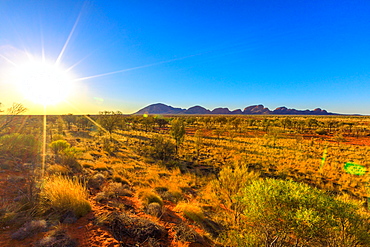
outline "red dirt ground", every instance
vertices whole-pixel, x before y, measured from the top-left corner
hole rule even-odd
[[[78,247],[118,247],[121,245],[104,226],[95,225],[93,221],[96,217],[106,212],[111,212],[116,209],[107,205],[97,204],[92,197],[90,200],[92,207],[92,211],[72,224],[63,224],[63,226],[67,231],[70,236],[78,241]],[[164,227],[168,230],[168,237],[165,241],[170,246],[194,247],[207,246],[196,243],[185,243],[177,242],[174,238],[174,233],[173,228],[175,224],[185,220],[182,216],[177,214],[173,210],[175,206],[172,202],[166,201],[165,212],[160,220],[144,213],[140,210],[141,205],[137,197],[121,197],[122,201],[134,207],[135,214],[139,217],[146,218]],[[19,226],[8,225],[0,228],[0,247],[32,247],[38,241],[48,234],[46,232],[40,233],[34,236],[21,241],[11,239],[11,234],[16,231]],[[2,198],[10,201],[17,196],[18,189],[24,187],[24,182],[20,181],[17,182],[9,181],[8,178],[14,176],[20,177],[23,173],[7,170],[0,171],[0,194]],[[200,229],[190,225],[194,230],[201,234],[205,234]]]

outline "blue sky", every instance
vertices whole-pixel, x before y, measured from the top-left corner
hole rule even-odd
[[[197,104],[207,108],[228,107],[232,110],[255,104],[263,104],[271,109],[282,106],[299,109],[313,109],[319,107],[332,112],[370,114],[369,83],[370,53],[370,1],[291,1],[287,0],[223,1],[141,1],[137,0],[123,1],[32,1],[0,0],[0,54],[12,60],[26,51],[36,56],[41,56],[43,47],[45,56],[51,60],[56,60],[73,28],[75,27],[61,59],[63,66],[68,68],[73,65],[72,71],[76,78],[95,76],[117,71],[121,72],[78,81],[75,90],[68,100],[70,104],[63,103],[48,107],[49,113],[96,113],[102,110],[119,110],[125,113],[132,113],[147,105],[160,102],[177,107],[187,108]],[[22,102],[29,108],[31,113],[39,113],[43,107],[24,100],[4,78],[0,77],[0,101],[7,105],[14,101]],[[9,66],[8,62],[0,58],[0,64],[4,69]]]

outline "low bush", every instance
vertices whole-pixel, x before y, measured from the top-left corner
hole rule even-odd
[[[69,168],[68,170],[68,167],[56,164],[52,165],[51,165],[47,168],[47,172],[51,175],[55,174],[56,175],[58,174],[65,175],[71,172]]]
[[[183,223],[180,223],[174,227],[175,233],[174,238],[178,241],[194,243],[198,243],[205,244],[205,241],[203,237],[193,229],[191,228],[187,225]]]
[[[154,159],[163,161],[167,161],[173,158],[176,152],[176,145],[170,140],[161,135],[156,135],[151,139],[150,144],[150,146],[146,149],[147,155],[153,158]]]
[[[50,147],[54,154],[57,155],[59,154],[64,150],[70,147],[70,144],[65,140],[59,140],[61,139],[54,141],[49,144]]]
[[[360,212],[359,206],[349,201],[336,200],[318,189],[312,188],[305,184],[289,181],[270,179],[255,181],[245,187],[239,199],[245,206],[244,214],[250,225],[246,226],[248,238],[254,240],[255,246],[260,246],[264,243],[271,245],[278,244],[282,246],[290,246],[290,243],[295,242],[297,246],[369,246],[370,242],[370,233],[369,216]],[[243,235],[241,231],[238,235]]]
[[[36,220],[29,222],[25,223],[22,227],[12,234],[11,237],[12,239],[21,240],[32,236],[47,229],[47,224],[45,220]]]
[[[97,189],[101,189],[101,186],[105,183],[106,179],[106,178],[103,174],[99,173],[98,173],[94,175],[89,179],[87,184],[89,188]]]
[[[37,247],[76,247],[78,242],[74,239],[73,239],[67,234],[66,230],[60,227],[57,227],[56,229],[52,231],[45,237],[39,241],[34,245]]]
[[[132,195],[132,193],[127,185],[123,185],[120,183],[113,183],[115,182],[107,184],[102,188],[102,192],[98,193],[96,199],[97,201],[101,202],[101,201],[119,197],[122,196],[127,196],[131,197]]]
[[[327,130],[323,129],[324,128],[320,128],[315,131],[317,133],[315,134],[322,135],[326,135],[328,133]]]
[[[0,137],[0,156],[7,157],[14,159],[20,159],[23,163],[28,162],[34,162],[39,156],[40,144],[33,135],[28,135],[16,133],[12,134],[6,135]]]
[[[146,219],[134,217],[128,215],[123,213],[113,213],[103,217],[99,219],[99,224],[103,224],[109,228],[115,238],[116,239],[121,242],[122,246],[129,246],[124,244],[134,241],[139,244],[143,244],[147,242],[151,239],[153,240],[160,241],[166,238],[168,234],[167,230],[163,227],[152,222]],[[169,246],[167,245],[161,245],[164,246]]]
[[[77,159],[77,157],[80,153],[80,151],[73,147],[68,147],[61,152],[61,158],[60,156],[61,162],[61,164],[67,166],[71,168],[75,171],[81,171],[82,167],[78,162]]]
[[[146,213],[155,217],[159,217],[162,216],[163,212],[163,208],[159,203],[153,202],[154,203],[150,203],[146,208],[145,211]]]

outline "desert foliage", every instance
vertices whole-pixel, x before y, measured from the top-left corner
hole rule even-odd
[[[56,212],[63,212],[72,211],[75,215],[79,217],[87,214],[91,209],[90,203],[87,201],[88,195],[87,191],[85,187],[77,178],[71,179],[67,177],[59,176],[51,176],[53,177],[46,178],[42,185],[40,195],[40,209],[45,212],[50,210]]]
[[[39,231],[38,223],[55,224],[73,224],[93,210],[92,224],[119,242],[127,244],[139,244],[143,246],[179,246],[194,243],[209,246],[368,246],[370,242],[368,195],[368,155],[370,151],[370,119],[366,117],[308,116],[127,116],[116,112],[106,111],[94,116],[48,116],[46,136],[46,153],[42,154],[42,118],[17,116],[0,138],[1,168],[8,177],[2,176],[1,184],[9,187],[12,193],[4,193],[5,198],[0,204],[0,223],[3,227],[14,225],[13,235],[28,238]],[[62,243],[77,244],[66,228],[61,229],[41,228],[49,233],[34,243],[44,247],[51,243]],[[364,171],[359,175],[345,169],[347,163],[358,165]],[[45,174],[41,172],[41,157],[45,158]]]

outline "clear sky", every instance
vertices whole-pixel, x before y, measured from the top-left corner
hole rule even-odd
[[[119,1],[37,0],[32,1],[0,0],[0,100],[6,108],[13,102],[21,102],[29,109],[29,113],[38,114],[43,112],[43,106],[22,92],[9,74],[11,70],[29,60],[43,57],[50,63],[58,62],[58,66],[69,70],[75,79],[72,92],[68,93],[67,101],[47,106],[47,114],[93,114],[103,110],[119,110],[125,113],[132,113],[150,104],[160,102],[176,107],[187,108],[198,104],[207,108],[226,107],[232,110],[255,104],[262,104],[271,109],[282,106],[303,110],[320,107],[331,112],[370,114],[370,1],[342,0],[235,0],[157,1],[123,0]],[[54,94],[46,90],[52,99]],[[26,74],[19,70],[17,74]]]

